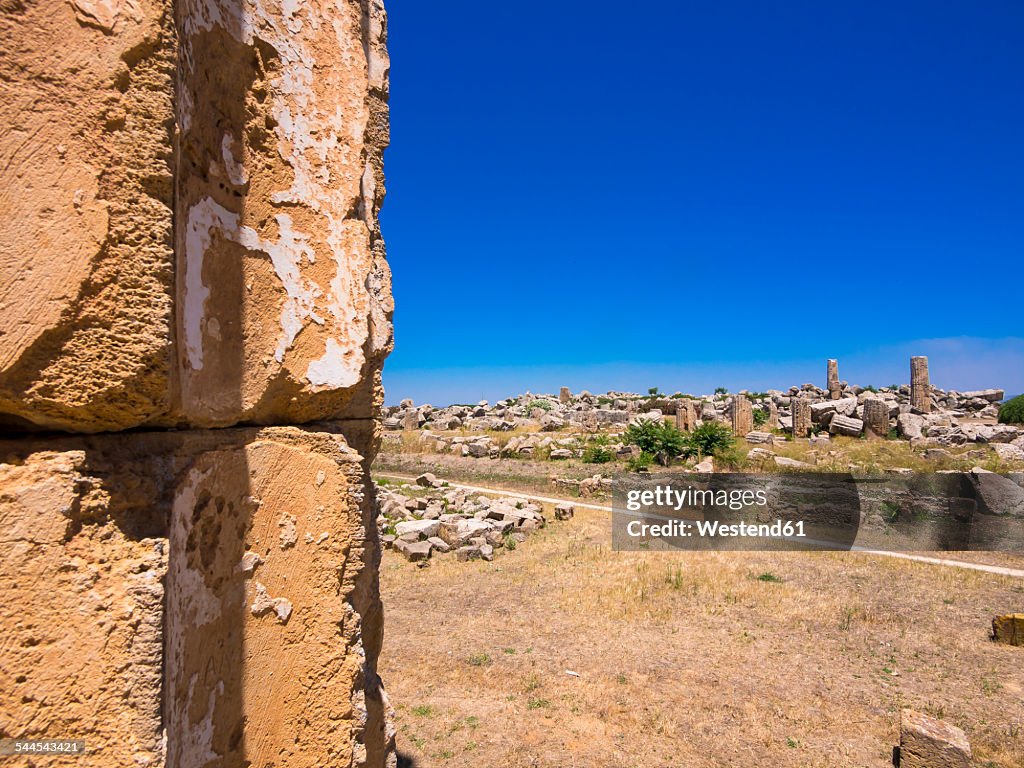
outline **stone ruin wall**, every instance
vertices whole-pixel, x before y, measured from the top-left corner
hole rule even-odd
[[[376,666],[382,635],[370,462],[379,442],[380,370],[392,343],[390,278],[377,218],[384,194],[382,151],[388,143],[386,17],[379,0],[270,4],[249,0],[1,0],[0,153],[0,536],[0,738],[85,738],[82,766],[375,766],[393,763],[393,735]],[[32,765],[31,758],[7,757],[5,765]]]

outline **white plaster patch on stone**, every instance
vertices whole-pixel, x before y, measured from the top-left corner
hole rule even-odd
[[[230,134],[225,134],[222,138],[221,147],[224,166],[230,181],[237,186],[244,186],[248,181],[248,175],[243,165],[237,161],[233,154],[232,149],[233,140]]]
[[[280,234],[277,241],[261,238],[252,227],[239,226],[239,217],[207,196],[189,210],[186,235],[185,304],[183,316],[184,343],[192,370],[201,370],[203,366],[203,336],[206,302],[210,293],[202,278],[203,258],[211,243],[214,231],[250,250],[267,254],[288,295],[281,312],[282,333],[275,352],[275,359],[282,363],[285,354],[309,318],[321,326],[325,321],[315,310],[316,300],[322,293],[315,283],[302,277],[300,266],[304,256],[312,264],[315,260],[315,252],[308,242],[309,236],[295,230],[290,216],[282,214],[275,216]]]
[[[358,369],[353,369],[346,359],[345,351],[334,337],[328,337],[326,341],[326,349],[324,355],[317,359],[310,362],[307,368],[306,375],[307,380],[315,387],[323,387],[335,389],[351,387],[358,383],[360,377]]]
[[[254,0],[228,4],[227,0],[185,0],[183,51],[186,68],[194,72],[191,57],[192,38],[197,32],[219,26],[241,43],[252,46],[256,35],[276,50],[279,66],[268,84],[279,157],[293,170],[289,188],[271,193],[271,203],[299,206],[324,217],[329,252],[348,281],[333,280],[325,302],[333,320],[322,359],[312,362],[307,377],[324,383],[319,386],[350,386],[357,381],[363,362],[362,349],[370,334],[368,314],[374,310],[364,278],[371,268],[368,246],[365,253],[346,253],[344,239],[337,236],[343,231],[352,188],[343,188],[344,178],[352,179],[362,158],[351,150],[362,143],[369,111],[361,95],[336,88],[314,88],[315,81],[325,78],[314,53],[327,41],[336,42],[337,50],[326,57],[348,67],[370,61],[370,51],[378,52],[383,31],[383,9],[378,2],[371,9],[372,38],[368,49],[350,27],[355,22],[344,5],[301,4],[298,0],[284,0],[281,6]],[[303,328],[311,322],[325,325],[323,313],[318,310],[321,288],[302,276],[301,255],[313,263],[317,256],[307,236],[293,231],[289,215],[277,216],[280,238],[276,244],[264,241],[246,227],[239,231],[239,241],[248,248],[267,252],[289,296],[281,311],[281,333],[273,356],[280,364]],[[368,226],[372,226],[374,186],[372,175],[362,185],[369,200],[362,214]],[[230,177],[234,156],[225,142],[224,163]],[[330,24],[335,35],[317,33],[323,24]],[[182,114],[182,125],[189,123],[190,115]],[[186,102],[182,112],[192,109]]]
[[[296,516],[283,513],[277,524],[282,528],[280,535],[280,548],[284,550],[294,546],[297,540],[296,520]]]
[[[310,264],[315,263],[315,252],[309,244],[309,236],[294,229],[291,217],[286,214],[279,214],[275,217],[279,231],[279,238],[276,242],[260,238],[256,231],[248,227],[241,227],[238,242],[248,249],[265,252],[271,259],[275,272],[285,288],[288,298],[282,307],[280,320],[282,331],[275,352],[275,359],[282,363],[285,354],[309,318],[321,326],[325,320],[315,311],[316,300],[322,293],[316,284],[302,277],[301,264],[304,256]]]
[[[190,366],[194,370],[201,370],[203,366],[203,328],[207,302],[210,292],[202,277],[204,257],[211,244],[213,231],[234,232],[238,227],[238,216],[219,205],[212,198],[206,197],[189,210],[186,227],[185,246],[185,276],[183,322],[184,343]]]
[[[372,166],[367,162],[360,182],[361,198],[360,204],[362,216],[368,230],[373,230],[373,223],[374,207],[376,195],[376,181]]]
[[[185,719],[189,730],[187,737],[178,739],[182,751],[178,757],[180,765],[205,765],[212,761],[219,761],[222,756],[213,750],[214,720],[217,698],[224,695],[224,681],[218,681],[217,685],[211,688],[208,696],[206,713],[198,723],[192,723],[190,719]],[[188,703],[193,700],[195,685],[198,675],[194,672],[189,681]]]
[[[271,598],[265,586],[259,582],[253,582],[255,595],[250,608],[252,615],[259,617],[273,610],[281,624],[286,624],[293,610],[292,603],[284,597]]]
[[[262,564],[264,561],[257,552],[247,551],[243,555],[237,567],[238,570],[243,573],[252,573],[258,565]]]

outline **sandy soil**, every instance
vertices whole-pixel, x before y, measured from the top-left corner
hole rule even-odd
[[[493,562],[460,563],[445,557],[422,569],[386,551],[380,574],[386,621],[381,671],[397,710],[400,751],[415,766],[888,766],[898,735],[899,709],[910,706],[946,719],[968,732],[979,766],[1024,767],[1024,649],[996,645],[987,639],[993,614],[1024,609],[1024,580],[857,554],[663,553],[612,553],[608,514],[580,509],[572,522],[554,524]]]

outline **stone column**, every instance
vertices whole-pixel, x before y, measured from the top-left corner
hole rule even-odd
[[[889,404],[882,400],[877,398],[871,398],[864,401],[863,406],[863,418],[868,434],[883,438],[887,437],[889,430]]]
[[[794,438],[805,438],[809,436],[811,432],[812,420],[812,414],[810,404],[805,398],[801,397],[791,397],[792,429]]]
[[[571,393],[569,387],[564,387],[564,386],[560,388],[559,397],[559,402],[564,405],[569,403],[571,400]]]
[[[697,412],[695,403],[690,399],[682,399],[677,401],[676,409],[676,425],[679,430],[689,432],[695,428],[697,419]]]
[[[6,5],[0,20],[13,44],[0,47],[0,110],[10,120],[0,131],[0,188],[7,190],[0,233],[0,422],[27,434],[0,442],[0,539],[11,544],[0,558],[0,628],[0,717],[0,729],[23,738],[85,738],[90,766],[352,766],[380,768],[392,759],[393,735],[376,666],[383,632],[377,577],[379,553],[369,469],[380,437],[381,367],[391,345],[392,288],[377,216],[384,197],[382,154],[388,140],[386,17],[380,0],[323,0],[264,4],[245,0],[77,0]]]
[[[931,413],[931,388],[929,380],[928,361],[927,356],[913,356],[911,360],[911,407],[922,413]]]
[[[829,393],[830,398],[834,400],[840,398],[842,389],[838,372],[838,361],[835,359],[828,359],[827,364],[827,384],[826,388]]]
[[[733,433],[738,436],[744,436],[753,430],[753,415],[752,406],[749,400],[745,395],[737,394],[733,398],[730,408],[730,416]]]
[[[779,424],[779,414],[778,407],[772,398],[768,403],[768,416],[767,427],[770,431],[778,428]]]

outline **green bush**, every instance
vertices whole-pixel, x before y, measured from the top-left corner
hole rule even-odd
[[[531,402],[527,408],[528,413],[535,408],[539,408],[545,411],[552,411],[553,405],[550,401],[544,400],[536,400]]]
[[[650,467],[654,460],[650,454],[642,452],[639,456],[633,457],[627,460],[626,465],[628,471],[635,472],[645,471]]]
[[[706,422],[689,434],[684,455],[689,457],[694,456],[700,458],[713,455],[717,452],[721,452],[731,448],[734,442],[734,438],[730,428],[723,424],[716,422]]]
[[[762,426],[768,422],[769,417],[769,413],[767,410],[759,409],[755,409],[753,412],[753,422],[755,426]]]
[[[614,452],[608,447],[596,441],[586,445],[583,451],[582,458],[583,463],[594,464],[601,464],[610,462],[614,460],[615,456]]]
[[[669,466],[671,460],[682,454],[686,450],[687,442],[685,434],[670,423],[658,420],[646,420],[630,425],[622,435],[626,443],[637,445],[643,452],[653,456],[662,466]]]
[[[1000,407],[998,419],[1000,423],[1007,424],[1024,424],[1024,395],[1020,395],[1007,401]]]

